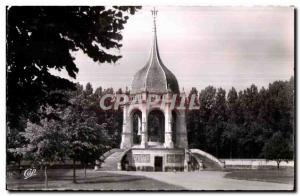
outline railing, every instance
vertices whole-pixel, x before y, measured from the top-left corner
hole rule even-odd
[[[121,150],[117,148],[114,148],[104,153],[100,158],[100,160],[104,161],[104,160],[112,154]]]
[[[222,168],[226,167],[225,166],[225,162],[221,162],[221,161],[212,155],[199,149],[190,149],[191,154],[192,153],[199,154],[205,157],[210,160],[211,160],[216,163]]]

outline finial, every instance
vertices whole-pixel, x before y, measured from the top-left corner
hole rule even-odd
[[[183,86],[182,89],[181,94],[185,95],[185,90]]]
[[[155,34],[156,32],[156,18],[158,10],[156,8],[155,10],[155,6],[151,11],[153,17],[154,29]]]
[[[167,91],[170,92],[171,92],[170,84],[167,84]]]
[[[153,18],[154,16],[154,21],[157,15],[158,10],[156,8],[155,10],[155,6],[151,11],[152,13]]]

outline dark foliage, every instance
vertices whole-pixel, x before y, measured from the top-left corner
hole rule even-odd
[[[292,157],[294,145],[294,79],[293,77],[288,81],[277,81],[270,83],[268,89],[262,88],[260,90],[254,85],[238,93],[234,88],[230,89],[226,98],[226,91],[220,88],[218,90],[211,86],[207,87],[199,93],[200,110],[188,110],[187,117],[187,122],[188,136],[190,148],[199,148],[208,152],[220,158],[268,158],[264,149],[275,149],[272,141],[274,136],[279,134],[284,140],[284,142],[277,142],[279,149],[286,149],[286,143],[289,144],[288,154],[284,156],[285,153],[280,153],[280,157],[284,160],[286,156]],[[197,92],[195,88],[191,90],[190,94]],[[266,145],[274,147],[266,147]]]
[[[66,70],[70,77],[76,78],[78,69],[74,63],[70,51],[82,50],[87,55],[95,61],[102,63],[106,62],[111,63],[116,62],[121,56],[112,53],[111,49],[119,49],[122,45],[120,42],[122,39],[121,31],[128,19],[128,15],[135,13],[138,7],[113,7],[108,9],[104,7],[88,7],[68,6],[61,7],[57,6],[53,7],[27,6],[15,6],[11,7],[7,7],[7,79],[7,119],[10,127],[17,127],[21,117],[27,118],[31,118],[35,116],[37,109],[46,104],[53,105],[66,101],[61,93],[56,90],[64,90],[75,89],[74,84],[68,80],[55,76],[50,73],[50,69],[62,70]]]
[[[188,98],[194,93],[198,95],[197,98],[200,109],[188,111],[186,120],[187,124],[189,147],[202,149],[220,158],[264,158],[280,162],[293,158],[294,140],[294,102],[293,78],[288,81],[278,81],[271,83],[267,89],[261,88],[259,91],[256,86],[252,85],[248,88],[238,93],[234,88],[230,89],[227,95],[223,88],[216,89],[211,86],[204,89],[199,93],[196,88],[192,88]],[[76,136],[67,141],[79,144],[83,142],[87,139],[92,145],[86,149],[82,148],[81,153],[77,152],[75,154],[88,155],[74,158],[81,161],[85,165],[91,163],[105,152],[113,148],[118,148],[120,144],[122,131],[123,113],[121,108],[108,110],[104,110],[99,107],[100,98],[108,94],[115,94],[115,92],[112,88],[104,89],[101,86],[94,91],[92,86],[88,83],[84,89],[81,85],[76,85],[76,91],[64,91],[72,105],[60,105],[59,110],[64,111],[66,119],[59,124],[63,123],[61,130]],[[17,149],[25,145],[24,139],[18,136],[18,132],[10,130],[8,140],[9,148],[11,149],[8,153],[8,159],[17,163],[23,158]],[[115,101],[112,99],[106,99],[107,103]],[[120,88],[116,93],[123,93]],[[69,113],[67,108],[71,109]]]
[[[276,132],[272,137],[265,145],[263,151],[263,153],[267,160],[274,160],[277,162],[277,166],[279,170],[280,163],[283,161],[287,161],[293,158],[293,153],[292,155],[293,149],[292,151],[293,144],[289,144],[289,140],[283,137],[282,133],[280,132]]]

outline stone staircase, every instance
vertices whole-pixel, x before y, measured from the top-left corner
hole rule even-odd
[[[188,153],[196,159],[198,163],[202,163],[204,171],[205,170],[209,170],[214,171],[223,169],[225,164],[218,159],[212,155],[201,150],[197,149],[190,149],[186,152]],[[117,171],[118,169],[118,162],[119,164],[122,158],[130,149],[111,149],[111,150],[103,154],[100,158],[102,162],[101,167],[97,170],[104,171]]]
[[[123,156],[126,150],[120,149],[113,149],[103,154],[100,159],[101,160],[103,161],[100,168],[98,169],[101,171],[117,171],[118,169],[118,164]]]
[[[205,170],[212,170],[210,171],[222,170],[224,167],[224,163],[222,162],[212,155],[198,149],[190,149],[189,151],[194,158],[199,162],[202,162],[204,171]]]

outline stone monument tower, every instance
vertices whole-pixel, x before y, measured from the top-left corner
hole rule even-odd
[[[149,58],[145,66],[140,69],[133,77],[129,100],[123,106],[123,129],[120,149],[131,149],[127,156],[127,161],[129,166],[135,169],[139,166],[141,170],[161,170],[176,169],[183,170],[185,159],[185,150],[188,147],[185,117],[185,110],[172,108],[171,105],[172,98],[174,94],[180,96],[179,86],[175,76],[163,63],[160,56],[158,47],[156,21],[157,10],[152,10],[154,29],[152,47]],[[161,102],[152,101],[153,99],[161,100],[165,97],[165,102],[162,106]]]
[[[149,58],[145,65],[134,75],[128,100],[123,101],[123,128],[120,149],[112,149],[104,154],[100,158],[103,162],[100,168],[98,164],[94,169],[108,170],[161,171],[182,171],[197,170],[206,167],[222,168],[223,164],[215,157],[199,149],[188,149],[188,145],[186,123],[186,112],[185,107],[173,107],[179,102],[185,104],[185,93],[179,91],[179,87],[178,82],[174,74],[164,65],[160,56],[158,46],[156,22],[157,10],[153,9],[152,12],[154,27],[153,40]]]

